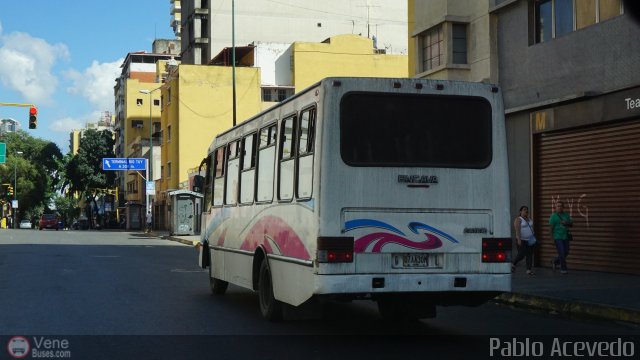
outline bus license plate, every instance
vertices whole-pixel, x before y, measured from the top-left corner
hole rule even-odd
[[[393,268],[442,268],[442,258],[441,254],[407,253],[409,254],[394,254],[393,264]]]

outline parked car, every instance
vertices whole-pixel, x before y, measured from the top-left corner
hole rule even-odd
[[[40,219],[39,224],[39,230],[41,230],[44,228],[51,229],[55,229],[56,231],[59,229],[58,224],[58,218],[56,214],[43,214]]]
[[[22,229],[30,229],[32,228],[32,224],[31,224],[30,220],[26,219],[23,219],[19,224],[19,228]]]

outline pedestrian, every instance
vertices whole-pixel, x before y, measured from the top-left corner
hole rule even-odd
[[[152,215],[151,211],[148,211],[147,215],[146,213],[146,231],[144,232],[151,232],[152,226]]]
[[[512,272],[515,272],[516,266],[521,260],[526,258],[527,275],[533,276],[536,274],[532,269],[532,263],[533,251],[536,241],[533,230],[533,221],[529,216],[529,210],[527,206],[522,206],[519,211],[519,216],[515,218],[513,225],[515,231],[518,249],[518,256],[513,260],[512,267]]]
[[[550,230],[556,245],[558,256],[551,261],[551,268],[555,271],[557,266],[560,265],[561,273],[566,274],[568,273],[567,268],[566,259],[569,253],[570,241],[570,235],[569,228],[573,225],[573,221],[568,213],[564,212],[564,203],[561,201],[557,201],[555,205],[555,212],[551,215],[549,220]]]

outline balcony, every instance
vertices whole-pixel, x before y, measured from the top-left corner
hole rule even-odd
[[[179,13],[181,12],[181,2],[178,0],[174,0],[171,4],[171,9],[170,14],[172,15],[176,13],[176,12]]]

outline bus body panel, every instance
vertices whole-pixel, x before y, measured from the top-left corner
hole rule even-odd
[[[275,299],[298,306],[314,295],[353,295],[407,292],[437,293],[442,292],[477,293],[509,291],[511,286],[510,263],[481,263],[482,238],[510,238],[509,194],[505,130],[501,94],[485,84],[407,79],[328,78],[279,106],[262,113],[216,138],[209,150],[210,155],[219,147],[276,121],[280,132],[283,119],[315,103],[317,114],[311,199],[278,202],[278,161],[274,161],[274,200],[268,204],[241,205],[210,208],[203,216],[202,242],[208,245],[213,265],[212,272],[214,277],[251,289],[254,283],[252,268],[254,252],[260,247],[267,251]],[[350,166],[341,157],[341,104],[346,95],[354,92],[399,94],[481,98],[491,105],[491,162],[485,167],[475,169],[438,167],[376,166]],[[317,240],[319,236],[354,237],[354,261],[345,263],[321,263],[317,261]],[[384,278],[384,287],[373,287],[374,279]],[[416,259],[417,268],[406,266],[407,259]],[[436,84],[444,84],[444,89],[436,90]],[[464,278],[464,287],[458,281]]]

